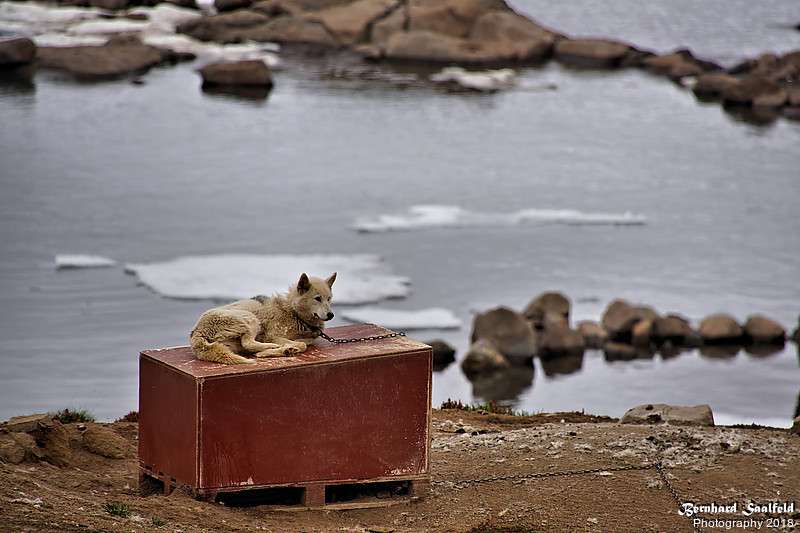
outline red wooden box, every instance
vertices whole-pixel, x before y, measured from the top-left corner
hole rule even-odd
[[[294,487],[302,492],[300,503],[314,507],[326,505],[326,487],[373,482],[405,481],[412,493],[424,492],[429,484],[430,419],[432,348],[405,337],[336,344],[320,339],[298,356],[263,359],[250,364],[226,365],[196,360],[189,347],[142,351],[140,356],[139,455],[141,475],[164,480],[166,493],[179,484],[187,484],[197,497],[210,497],[218,493],[260,488]],[[392,333],[369,323],[328,329],[328,334],[335,338],[357,338]]]

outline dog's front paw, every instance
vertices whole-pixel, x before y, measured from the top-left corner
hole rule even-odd
[[[298,343],[284,348],[283,352],[285,356],[292,356],[305,351],[306,347],[304,343]]]

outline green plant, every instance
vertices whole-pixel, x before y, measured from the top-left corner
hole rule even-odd
[[[454,401],[449,398],[441,404],[440,409],[452,409],[470,411],[483,411],[495,414],[501,414],[519,416],[525,416],[528,414],[523,411],[514,411],[512,407],[498,404],[492,400],[490,400],[481,404],[471,405],[464,404],[459,400]]]
[[[86,409],[74,409],[64,408],[66,409],[52,413],[53,419],[58,421],[63,424],[79,422],[95,422],[95,417]]]
[[[153,517],[151,521],[153,526],[159,527],[167,524],[167,520],[155,517]]]
[[[104,507],[106,511],[110,514],[114,516],[118,516],[124,518],[130,517],[131,513],[130,508],[126,504],[114,501],[112,502],[107,502]]]

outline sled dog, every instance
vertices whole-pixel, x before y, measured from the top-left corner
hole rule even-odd
[[[227,364],[252,363],[253,359],[243,356],[251,355],[257,358],[284,356],[290,356],[304,351],[324,330],[324,323],[334,317],[330,304],[332,295],[331,289],[336,277],[336,272],[326,280],[308,276],[303,272],[296,286],[290,286],[288,293],[271,296],[258,296],[208,310],[199,318],[190,335],[190,346],[195,356],[201,360]]]

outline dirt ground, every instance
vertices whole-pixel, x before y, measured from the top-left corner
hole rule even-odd
[[[411,498],[388,491],[362,496],[355,503],[375,503],[384,507],[344,510],[280,510],[251,499],[221,503],[194,500],[184,487],[167,496],[148,483],[142,490],[138,482],[138,463],[133,446],[123,459],[111,459],[86,451],[82,433],[77,424],[67,424],[72,450],[70,464],[61,468],[45,462],[0,463],[0,532],[217,532],[242,531],[309,532],[585,532],[800,531],[800,437],[782,429],[619,425],[615,420],[570,413],[518,417],[451,410],[433,410],[431,460],[432,485],[428,496]],[[699,505],[737,506],[736,512],[705,508],[690,518],[679,514],[678,500]],[[136,446],[137,423],[97,424],[111,429]],[[614,470],[621,467],[641,467],[662,461],[664,476],[655,467],[632,470]],[[540,477],[523,477],[532,474],[583,471],[594,472]],[[475,483],[459,482],[507,476],[520,477]],[[762,506],[746,517],[747,504]],[[763,508],[772,502],[785,505],[781,508]]]

